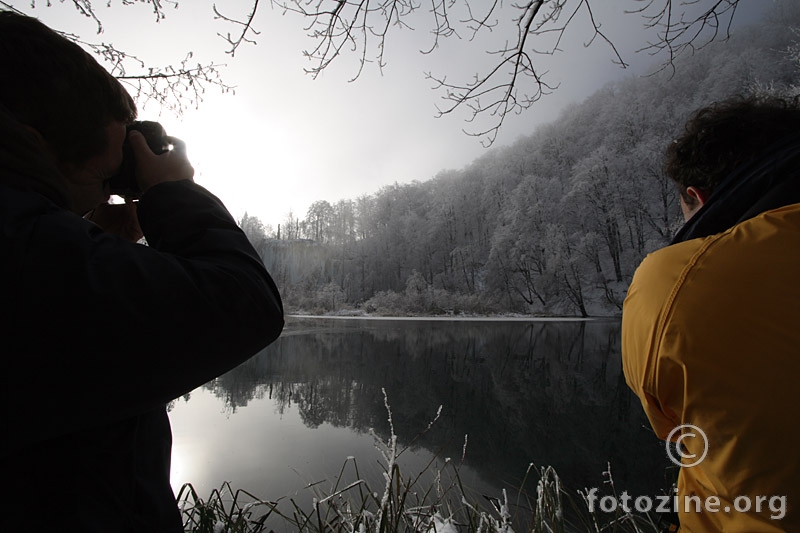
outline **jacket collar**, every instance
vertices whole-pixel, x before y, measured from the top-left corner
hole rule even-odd
[[[713,192],[701,209],[677,232],[671,244],[716,234],[725,231],[739,223],[754,217],[766,211],[800,202],[800,132],[789,136],[777,142],[760,158],[733,171]]]

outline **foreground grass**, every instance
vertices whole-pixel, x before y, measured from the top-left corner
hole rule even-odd
[[[262,532],[343,533],[473,533],[510,533],[514,532],[549,533],[585,532],[660,533],[658,516],[650,513],[626,513],[620,509],[612,515],[590,512],[584,492],[567,490],[554,468],[529,466],[519,487],[511,491],[503,489],[501,494],[471,496],[461,480],[459,463],[436,456],[419,472],[402,471],[398,459],[409,446],[398,448],[389,402],[384,398],[391,430],[389,440],[383,441],[373,432],[377,448],[382,456],[383,485],[371,488],[361,475],[355,458],[348,458],[342,466],[335,486],[325,492],[317,482],[306,487],[314,496],[311,507],[304,508],[290,497],[268,501],[225,483],[203,500],[190,484],[185,484],[178,493],[186,533],[258,533]],[[610,468],[606,473],[606,488],[611,496],[616,495]],[[439,413],[417,438],[425,433],[438,419]],[[340,487],[341,480],[350,478],[355,480]]]

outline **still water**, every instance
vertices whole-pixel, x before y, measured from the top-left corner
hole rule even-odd
[[[386,442],[391,434],[384,390],[400,447],[410,445],[401,457],[404,472],[423,471],[434,456],[459,466],[462,481],[477,493],[497,497],[503,487],[519,487],[529,464],[553,466],[569,489],[602,488],[609,463],[617,491],[627,490],[632,496],[660,494],[665,487],[666,454],[662,443],[654,436],[638,402],[623,380],[619,351],[620,323],[616,320],[580,321],[470,321],[297,318],[289,318],[283,337],[248,362],[172,403],[170,415],[173,427],[173,489],[190,481],[202,497],[225,481],[265,499],[291,498],[303,505],[334,486],[343,467],[352,470],[354,463],[374,491],[382,491],[382,459],[375,440]],[[425,431],[441,407],[441,413],[429,430]]]

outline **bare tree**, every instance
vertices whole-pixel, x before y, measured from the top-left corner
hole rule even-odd
[[[375,63],[378,69],[385,68],[384,56],[390,31],[411,27],[428,29],[431,35],[420,51],[424,54],[434,53],[445,38],[472,41],[487,34],[499,35],[502,44],[486,50],[494,59],[487,69],[475,73],[471,79],[451,81],[446,73],[425,73],[442,95],[443,104],[437,108],[440,116],[464,109],[472,126],[465,133],[481,137],[486,145],[493,143],[506,117],[512,113],[520,113],[557,88],[548,78],[536,56],[559,54],[566,30],[580,15],[590,22],[584,45],[599,41],[608,47],[613,62],[624,68],[628,64],[611,36],[606,34],[594,8],[608,0],[530,0],[511,2],[499,0],[270,0],[269,6],[305,17],[311,45],[304,53],[311,63],[308,73],[315,78],[341,56],[355,55],[358,64],[353,81],[361,75],[368,63]],[[728,38],[739,0],[626,0],[630,5],[627,13],[640,15],[644,26],[651,31],[652,39],[639,50],[664,57],[662,67],[674,69],[676,58],[718,39]],[[108,45],[84,43],[113,64],[116,75],[132,84],[137,95],[169,106],[179,111],[188,103],[196,106],[207,86],[218,86],[225,91],[233,89],[222,82],[217,64],[188,65],[189,56],[177,67],[150,68],[135,58]],[[231,27],[231,31],[217,34],[228,44],[227,53],[233,57],[242,44],[256,44],[257,16],[265,2],[251,0],[245,16],[233,15],[214,4],[212,10],[214,18]],[[177,6],[176,0],[122,0],[122,5],[145,4],[150,5],[157,21],[166,17],[165,7]],[[90,0],[71,0],[79,14],[96,20],[98,33],[102,32],[102,24]],[[138,73],[131,73],[121,64],[123,60],[138,67]],[[5,1],[0,6],[11,8]]]

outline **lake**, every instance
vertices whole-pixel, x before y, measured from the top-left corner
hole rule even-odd
[[[620,365],[620,320],[561,321],[557,320],[387,320],[290,317],[282,337],[255,357],[172,404],[170,414],[173,427],[173,486],[176,492],[184,482],[191,482],[203,498],[225,481],[267,500],[292,499],[305,506],[335,485],[343,466],[352,480],[354,465],[375,493],[383,489],[381,453],[376,449],[376,437],[385,443],[391,435],[384,390],[400,448],[412,444],[401,456],[402,472],[423,471],[434,456],[458,466],[463,484],[476,494],[499,497],[502,488],[519,488],[529,464],[554,467],[570,490],[604,486],[604,473],[610,464],[617,493],[626,490],[634,496],[662,494],[668,462],[663,444],[654,436],[638,401],[626,384]],[[535,493],[536,475],[525,485]],[[439,418],[425,431],[441,407]]]

